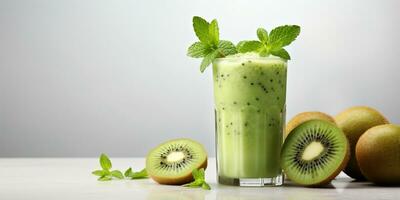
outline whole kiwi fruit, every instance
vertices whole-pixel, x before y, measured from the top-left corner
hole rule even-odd
[[[378,111],[370,107],[364,106],[354,106],[356,107],[351,107],[338,114],[335,118],[336,124],[341,128],[348,139],[350,144],[350,159],[347,165],[344,170],[347,175],[357,180],[365,180],[365,178],[359,169],[355,154],[355,150],[356,144],[360,136],[368,129],[378,125],[387,124],[388,120]]]
[[[289,133],[295,128],[301,124],[307,121],[315,119],[323,120],[335,123],[334,118],[332,117],[328,114],[322,112],[316,111],[310,111],[306,112],[303,112],[296,115],[287,123],[284,138],[286,138]]]
[[[338,175],[347,164],[349,157],[349,144],[346,137],[340,128],[339,128],[333,123],[322,120],[311,120],[301,124],[290,133],[284,142],[281,155],[281,164],[284,171],[290,180],[298,184],[308,186],[320,186],[328,183]]]
[[[362,173],[368,180],[381,185],[400,185],[400,126],[389,124],[376,126],[367,130],[359,139],[356,146],[356,157]]]
[[[192,174],[193,169],[198,169],[202,168],[206,169],[207,165],[207,154],[203,146],[199,143],[190,139],[175,139],[161,144],[150,151],[146,158],[146,169],[150,177],[157,182],[161,184],[179,185],[187,183],[194,180]]]

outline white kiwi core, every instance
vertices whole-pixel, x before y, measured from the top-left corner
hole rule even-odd
[[[306,147],[302,154],[302,159],[308,161],[312,160],[318,157],[324,150],[324,146],[319,142],[312,141],[307,147]]]
[[[182,152],[178,152],[174,151],[168,154],[166,159],[167,161],[167,162],[171,163],[181,161],[183,158],[184,160],[185,154]]]

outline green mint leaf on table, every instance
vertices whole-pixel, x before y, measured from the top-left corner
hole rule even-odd
[[[200,17],[196,16],[193,19],[193,26],[195,33],[199,40],[199,42],[196,42],[189,47],[188,50],[187,55],[191,57],[198,58],[203,58],[200,67],[200,71],[202,72],[212,63],[214,59],[223,57],[237,53],[236,46],[231,42],[224,40],[220,40],[219,33],[219,29],[217,20],[213,20],[209,23],[204,19]]]
[[[182,185],[185,187],[193,187],[191,188],[201,187],[203,185],[204,181],[205,180],[196,180],[191,182],[187,184]]]
[[[132,172],[132,168],[128,168],[125,172],[124,175],[125,177],[129,177]]]
[[[200,187],[207,190],[210,190],[211,188],[205,180],[205,173],[204,168],[200,168],[202,169],[195,169],[192,171],[192,175],[194,179],[195,180],[190,183],[182,185],[185,187],[196,188]]]
[[[116,178],[119,179],[123,179],[124,177],[124,176],[121,171],[117,170],[113,170],[112,172],[111,170],[111,176]]]
[[[110,160],[107,155],[103,154],[101,154],[100,159],[100,164],[103,170],[108,170],[112,168],[112,164]]]
[[[204,182],[201,187],[206,190],[211,190],[211,188],[208,183]]]
[[[258,52],[260,56],[268,56],[271,54],[282,58],[286,60],[290,60],[290,56],[287,51],[283,47],[288,45],[296,39],[300,32],[300,27],[296,25],[283,25],[285,26],[280,26],[273,29],[269,34],[265,29],[261,28],[257,29],[257,36],[260,41],[243,41],[239,42],[237,46],[237,50],[241,53],[252,52]]]
[[[128,168],[125,172],[125,176],[132,179],[139,179],[148,178],[148,176],[147,172],[145,168],[138,172],[133,172],[131,168]]]
[[[91,173],[94,175],[99,176],[101,176],[99,177],[104,176],[108,174],[108,171],[102,170],[96,170]]]
[[[112,177],[110,176],[103,176],[99,178],[98,177],[98,181],[108,181],[112,180]]]
[[[98,179],[100,181],[109,181],[113,179],[113,177],[119,179],[123,179],[124,177],[122,173],[118,170],[112,170],[111,172],[112,164],[110,160],[107,155],[103,154],[101,154],[99,159],[100,165],[102,169],[100,170],[96,170],[92,172],[93,175],[100,176]]]
[[[205,178],[205,173],[204,168],[202,168],[198,170],[196,169],[192,171],[193,178],[196,180],[203,180],[204,182]]]

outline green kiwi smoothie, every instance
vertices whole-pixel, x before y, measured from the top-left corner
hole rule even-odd
[[[287,65],[285,60],[275,56],[261,57],[255,53],[249,53],[243,54],[239,53],[234,55],[223,58],[215,59],[213,63],[213,71],[215,106],[217,163],[219,179],[264,178],[273,178],[281,175],[280,160],[280,152],[283,139],[283,133],[285,121],[285,110],[286,88]]]
[[[284,25],[276,27],[269,31],[261,27],[256,30],[257,39],[243,40],[235,44],[228,40],[220,39],[218,22],[215,18],[209,22],[198,16],[193,16],[193,28],[198,40],[189,46],[187,55],[194,58],[201,58],[200,71],[204,72],[212,63],[213,71],[215,106],[216,150],[218,182],[224,184],[242,186],[279,186],[283,184],[283,178],[280,163],[280,155],[284,131],[286,107],[285,101],[286,95],[287,61],[292,59],[284,47],[295,41],[300,32],[300,25]]]

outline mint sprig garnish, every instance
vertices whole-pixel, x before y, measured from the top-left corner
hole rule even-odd
[[[185,187],[198,188],[200,187],[206,190],[210,190],[211,188],[207,182],[205,180],[205,172],[204,168],[200,168],[202,169],[195,169],[192,171],[192,175],[194,179],[195,180],[190,183],[182,185]]]
[[[124,177],[121,171],[117,170],[111,170],[112,166],[112,164],[110,160],[106,154],[101,154],[99,159],[100,165],[102,169],[100,170],[96,170],[91,173],[94,175],[99,176],[98,180],[101,181],[108,181],[113,179],[114,178],[121,179],[125,178]]]
[[[219,30],[218,23],[216,19],[212,20],[210,23],[201,17],[195,16],[193,19],[193,26],[195,33],[199,40],[199,42],[196,42],[189,47],[187,53],[188,56],[196,58],[203,58],[200,67],[200,71],[202,72],[212,63],[214,59],[224,57],[232,54],[236,54],[237,52],[235,45],[232,42],[224,40],[220,40],[219,35]]]
[[[125,172],[125,174],[124,172],[125,177],[133,179],[139,179],[148,178],[148,176],[147,172],[145,168],[140,171],[136,172],[134,172],[133,173],[132,168],[128,168]]]
[[[290,56],[288,52],[283,48],[288,45],[296,39],[300,32],[300,27],[296,25],[283,25],[285,26],[280,26],[273,29],[269,34],[265,29],[261,28],[257,29],[257,36],[259,41],[254,40],[250,40],[242,41],[238,43],[237,48],[238,52],[242,53],[251,52],[257,52],[261,56],[265,57],[266,56],[272,55],[280,57],[286,60],[290,60]]]

